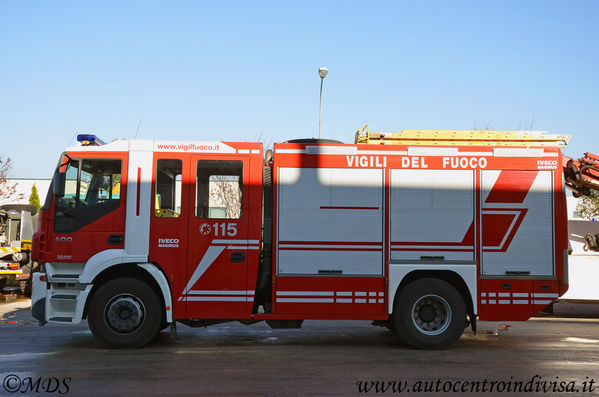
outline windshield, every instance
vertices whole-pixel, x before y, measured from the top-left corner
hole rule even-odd
[[[41,208],[41,210],[50,210],[53,197],[54,185],[56,181],[57,176],[61,170],[61,167],[69,158],[67,154],[63,153],[60,158],[58,164],[56,168],[47,193],[44,204]]]

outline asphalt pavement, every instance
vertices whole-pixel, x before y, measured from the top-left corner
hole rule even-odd
[[[173,340],[167,330],[147,347],[135,350],[112,350],[103,348],[92,336],[85,322],[79,325],[46,325],[41,327],[29,316],[28,301],[8,301],[0,304],[0,339],[4,345],[0,357],[0,396],[6,395],[145,396],[308,396],[397,395],[401,389],[403,395],[561,395],[571,390],[567,395],[596,395],[599,391],[599,318],[563,318],[552,316],[540,317],[524,322],[480,322],[477,336],[468,329],[455,346],[443,351],[418,351],[401,344],[388,329],[372,326],[368,321],[306,321],[301,329],[273,330],[263,323],[246,326],[236,323],[227,323],[204,328],[190,328],[179,324],[177,338]]]

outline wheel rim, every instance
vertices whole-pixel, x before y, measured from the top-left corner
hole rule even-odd
[[[443,298],[437,295],[430,294],[421,297],[415,302],[412,308],[412,321],[419,332],[428,335],[438,335],[446,331],[450,324],[452,315],[451,308],[447,301]]]
[[[120,333],[131,333],[140,327],[145,318],[145,308],[141,300],[133,295],[127,294],[123,294],[114,297],[106,304],[104,312],[104,319],[109,328],[114,331]]]

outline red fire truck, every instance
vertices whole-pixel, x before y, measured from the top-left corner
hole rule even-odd
[[[265,154],[260,143],[120,140],[105,144],[93,135],[79,135],[79,144],[62,153],[46,202],[39,214],[39,230],[34,236],[33,259],[44,264],[43,272],[35,274],[32,313],[41,322],[75,324],[86,318],[95,337],[108,347],[143,347],[161,330],[178,322],[195,327],[233,320],[248,323],[264,320],[273,328],[299,327],[304,319],[364,319],[393,329],[402,340],[416,348],[445,348],[455,343],[469,324],[476,333],[476,320],[526,320],[566,292],[568,252],[565,185],[580,190],[580,163],[565,174],[560,148],[569,137],[535,133],[463,131],[405,131],[393,134],[375,134],[361,128],[354,144],[315,140],[300,140],[277,144]]]

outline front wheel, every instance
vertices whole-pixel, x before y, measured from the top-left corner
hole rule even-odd
[[[88,312],[88,322],[93,335],[109,348],[139,348],[151,341],[159,333],[161,322],[161,307],[159,299],[151,287],[142,281],[134,278],[119,278],[110,281],[100,287],[92,297]]]
[[[460,293],[450,284],[442,280],[431,278],[425,278],[411,282],[399,291],[394,307],[393,322],[394,330],[402,340],[414,348],[423,349],[444,349],[454,344],[460,337],[463,332],[466,322],[466,309],[464,301]]]

